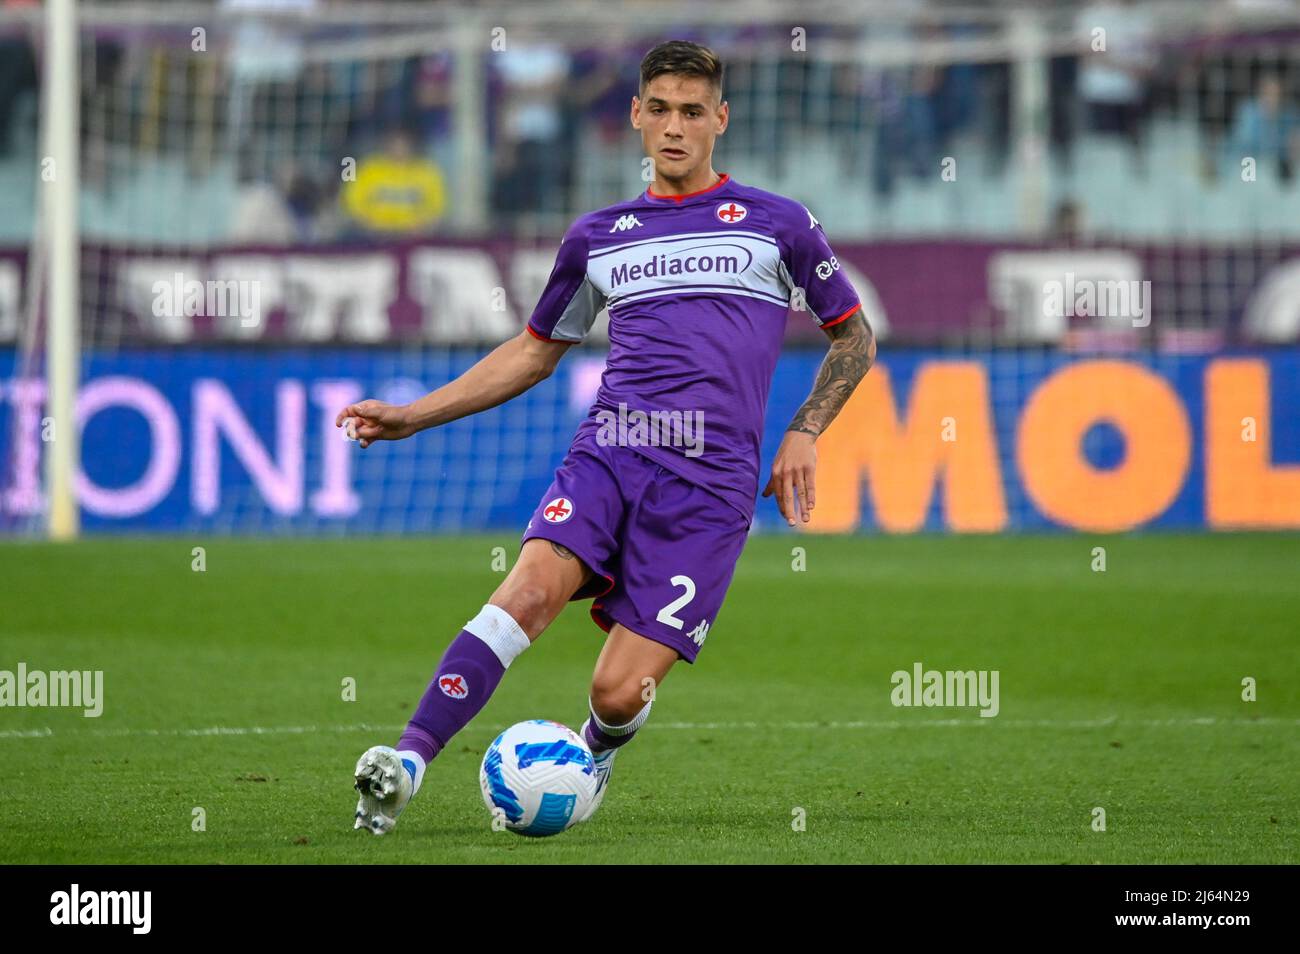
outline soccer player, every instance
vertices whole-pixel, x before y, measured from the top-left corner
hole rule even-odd
[[[730,109],[722,97],[723,64],[711,50],[690,42],[669,40],[644,57],[630,118],[654,164],[654,184],[637,198],[581,216],[567,229],[546,287],[523,333],[501,345],[455,380],[406,406],[365,400],[340,410],[335,424],[349,426],[362,446],[409,436],[501,404],[549,376],[569,346],[584,339],[600,311],[608,305],[610,350],[596,401],[527,526],[516,565],[475,617],[453,639],[397,746],[370,747],[355,766],[356,827],[387,833],[420,786],[428,764],[485,705],[512,661],[539,637],[569,601],[594,598],[590,615],[608,635],[595,666],[582,735],[595,756],[598,791],[588,816],[603,799],[614,757],[648,719],[655,691],[678,658],[692,664],[716,620],[752,521],[759,476],[760,442],[766,402],[790,307],[806,311],[831,340],[813,389],[785,432],[765,488],[792,527],[815,507],[816,443],[875,359],[874,336],[816,218],[799,202],[737,182],[711,165],[715,140],[727,127]],[[658,426],[655,442],[645,422]]]

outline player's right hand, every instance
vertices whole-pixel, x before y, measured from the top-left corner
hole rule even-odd
[[[371,398],[348,406],[339,412],[336,418],[336,427],[342,427],[348,418],[354,419],[355,436],[363,449],[378,440],[399,440],[409,436],[417,430],[412,422],[409,407],[405,405],[391,405]]]

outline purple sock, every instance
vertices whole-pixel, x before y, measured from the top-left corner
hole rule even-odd
[[[396,746],[399,751],[408,750],[416,752],[427,763],[484,707],[499,683],[510,662],[529,645],[529,640],[517,623],[501,608],[488,604],[454,639],[444,654],[434,676]]]

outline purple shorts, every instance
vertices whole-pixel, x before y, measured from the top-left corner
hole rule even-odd
[[[571,596],[571,601],[595,597],[591,617],[607,633],[616,622],[638,634],[671,647],[692,664],[718,614],[748,534],[750,520],[718,496],[682,478],[629,448],[601,445],[591,438],[573,444],[524,532],[523,541],[541,537],[571,549],[597,576]]]

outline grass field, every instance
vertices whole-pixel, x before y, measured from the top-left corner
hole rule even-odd
[[[431,766],[420,795],[387,838],[352,831],[351,765],[368,744],[394,742],[446,644],[502,577],[490,568],[494,545],[516,554],[516,535],[453,539],[322,541],[98,540],[69,546],[3,544],[0,555],[7,596],[0,620],[0,669],[103,669],[105,704],[98,720],[69,709],[0,708],[0,752],[7,770],[0,796],[0,862],[181,862],[796,862],[1296,863],[1300,780],[1300,535],[753,538],[697,666],[677,665],[660,690],[651,721],[619,759],[607,799],[592,822],[553,839],[531,840],[491,830],[476,779],[483,748],[506,724],[541,716],[579,725],[601,635],[577,603],[511,669],[491,703]],[[999,671],[1000,714],[982,719],[974,709],[894,708],[890,675],[919,661],[927,668]],[[807,548],[807,572],[792,571],[791,546]],[[191,571],[194,545],[206,547],[206,572]],[[1258,701],[1241,700],[1245,676],[1257,679]],[[1096,545],[1106,547],[1107,571],[1090,570]],[[357,701],[342,701],[343,678],[356,679]],[[1093,808],[1105,808],[1106,831],[1092,830]],[[205,810],[206,831],[192,831],[193,808]],[[806,831],[792,829],[796,808],[806,811]]]

